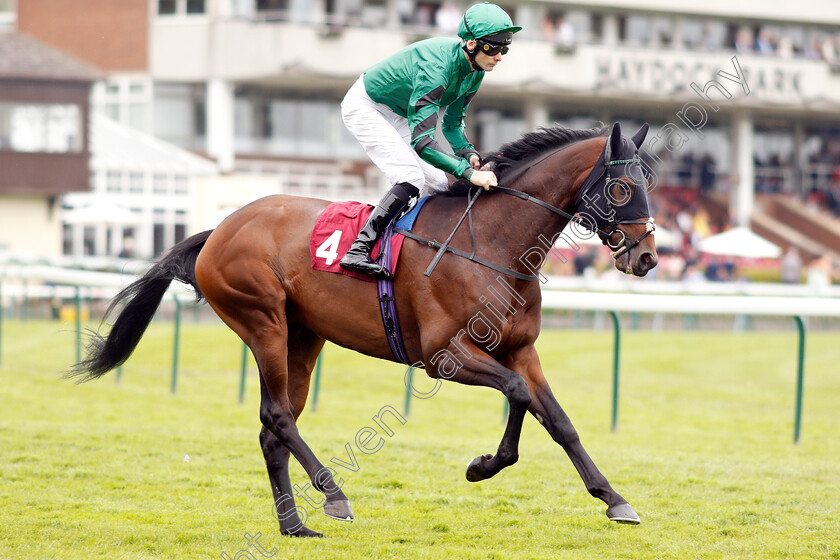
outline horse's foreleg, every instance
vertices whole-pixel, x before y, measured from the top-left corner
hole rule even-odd
[[[466,475],[468,481],[475,482],[492,477],[503,469],[517,462],[519,457],[518,447],[524,417],[531,399],[526,381],[515,372],[505,367],[472,344],[468,344],[467,353],[471,357],[465,360],[452,372],[447,373],[437,372],[443,377],[455,382],[468,385],[492,387],[503,393],[509,402],[509,415],[504,433],[495,455],[487,454],[475,458],[468,464]],[[465,346],[463,342],[459,350],[463,350]]]
[[[562,446],[584,482],[589,494],[603,501],[609,506],[605,514],[613,521],[636,524],[640,522],[640,518],[626,500],[612,488],[605,476],[600,472],[582,445],[578,434],[571,421],[554,397],[548,384],[543,375],[535,349],[531,348],[522,351],[529,366],[523,370],[531,390],[532,398],[528,409],[544,427],[555,441]]]

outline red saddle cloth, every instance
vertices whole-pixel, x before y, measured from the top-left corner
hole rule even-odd
[[[316,223],[310,238],[310,252],[312,269],[343,274],[363,280],[372,282],[376,280],[360,273],[346,271],[339,266],[339,262],[349,249],[352,243],[372,212],[373,207],[367,204],[351,201],[331,203],[323,212]],[[395,233],[391,239],[391,257],[390,270],[395,273],[399,255],[405,236]],[[372,259],[377,260],[381,240],[376,243],[372,252]]]

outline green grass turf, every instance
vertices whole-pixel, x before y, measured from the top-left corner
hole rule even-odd
[[[840,558],[840,387],[837,334],[815,333],[808,336],[802,442],[792,445],[796,352],[796,333],[623,332],[620,428],[610,434],[612,335],[610,331],[544,331],[539,344],[543,367],[557,397],[574,422],[596,464],[643,518],[640,526],[616,525],[603,516],[605,505],[589,496],[567,457],[530,415],[525,420],[518,463],[490,480],[471,485],[464,478],[465,466],[473,456],[494,451],[502,434],[503,397],[492,390],[445,384],[433,398],[414,401],[405,425],[389,421],[395,432],[375,455],[355,451],[359,472],[337,469],[357,516],[354,524],[331,520],[309,506],[309,527],[326,533],[327,539],[291,539],[280,536],[272,518],[271,497],[258,440],[258,382],[252,365],[244,404],[237,404],[241,343],[223,326],[184,324],[178,394],[170,395],[172,324],[154,322],[116,386],[114,374],[81,386],[60,379],[60,371],[75,361],[73,326],[58,323],[6,321],[3,325],[0,394],[0,559],[190,559],[232,557],[247,546],[243,535],[261,533],[260,543],[276,558],[416,558],[420,559],[507,558]],[[403,411],[403,368],[328,345],[325,350],[318,408],[303,413],[300,432],[323,462],[347,456],[344,448],[384,405]],[[305,483],[303,470],[293,463],[293,483]],[[421,372],[417,385],[426,391],[432,385]]]

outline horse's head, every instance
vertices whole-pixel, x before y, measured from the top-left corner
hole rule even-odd
[[[653,236],[654,226],[646,195],[648,186],[638,153],[649,128],[646,123],[631,139],[622,137],[619,123],[615,123],[600,155],[578,193],[575,206],[582,223],[598,233],[604,243],[612,249],[616,268],[621,271],[641,277],[657,265],[658,260]]]

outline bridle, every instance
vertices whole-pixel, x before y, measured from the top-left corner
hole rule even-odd
[[[625,205],[616,206],[604,188],[606,208],[604,214],[610,218],[598,224],[598,219],[594,218],[595,224],[581,216],[580,212],[573,215],[568,213],[524,192],[505,187],[497,186],[492,189],[536,204],[568,220],[591,230],[601,238],[603,244],[611,249],[611,256],[616,259],[634,248],[655,231],[654,219],[650,217],[643,219],[620,219],[619,212]],[[612,173],[612,168],[617,165],[630,165],[636,163],[641,164],[641,160],[637,156],[630,159],[622,159],[610,160],[609,140],[602,156],[596,163],[580,190],[576,202],[576,209],[580,205],[579,201],[600,185],[607,186],[613,184]],[[618,225],[645,224],[646,232],[628,243],[625,232],[618,229]],[[616,232],[621,235],[620,239],[614,244],[610,240]],[[546,158],[555,152],[551,152],[538,161]],[[600,212],[595,212],[595,216],[601,216]],[[635,197],[635,192],[630,201]],[[597,174],[600,165],[601,169]]]
[[[590,176],[584,183],[579,194],[579,198],[598,186],[602,177],[606,176],[604,182],[604,192],[608,207],[607,215],[609,216],[605,226],[595,228],[594,230],[601,238],[604,245],[612,249],[611,255],[615,259],[634,248],[655,231],[655,225],[653,216],[642,219],[619,219],[619,212],[625,205],[616,206],[608,192],[609,187],[615,182],[612,176],[612,168],[617,165],[625,165],[642,164],[641,159],[637,156],[630,159],[609,160],[610,150],[608,141],[604,156],[606,161],[603,165],[603,169],[593,181],[589,182],[598,166],[597,162]],[[643,224],[647,227],[645,233],[628,243],[625,233],[618,229],[618,225]],[[621,238],[615,243],[609,241],[617,232]],[[632,203],[635,193],[634,193],[628,203]],[[575,223],[581,223],[577,219]]]
[[[602,239],[603,244],[611,249],[613,258],[617,259],[635,247],[656,230],[652,216],[642,219],[617,219],[618,211],[609,197],[605,197],[609,212],[605,214],[611,218],[602,225],[589,223],[579,212],[573,215],[527,193],[506,187],[496,186],[491,190],[507,194],[538,205],[553,213],[593,231]],[[438,250],[435,257],[424,272],[424,276],[430,276],[445,253],[449,252],[518,279],[530,281],[538,280],[539,276],[527,275],[499,265],[477,256],[471,210],[476,201],[484,191],[480,186],[470,190],[467,207],[447,239],[443,243],[424,238],[410,231],[395,227],[393,231]],[[579,207],[578,200],[601,183],[601,179],[605,177],[604,186],[610,184],[612,166],[623,164],[642,163],[639,158],[616,160],[609,160],[610,149],[608,139],[606,149],[599,158],[580,190],[574,206]],[[470,253],[451,247],[450,243],[463,222],[469,216],[470,235],[473,249]],[[645,233],[627,244],[626,235],[617,227],[624,224],[646,224]],[[542,156],[513,172],[507,177],[507,181],[512,182],[530,168],[559,151],[561,147]],[[617,232],[621,234],[621,239],[614,245],[609,239]],[[635,205],[630,204],[630,211],[638,211],[641,203],[637,201]],[[640,199],[644,204],[644,215],[648,214],[646,200]],[[628,203],[617,207],[619,209],[626,208]],[[629,202],[636,198],[634,193]],[[628,273],[631,266],[628,261]]]

